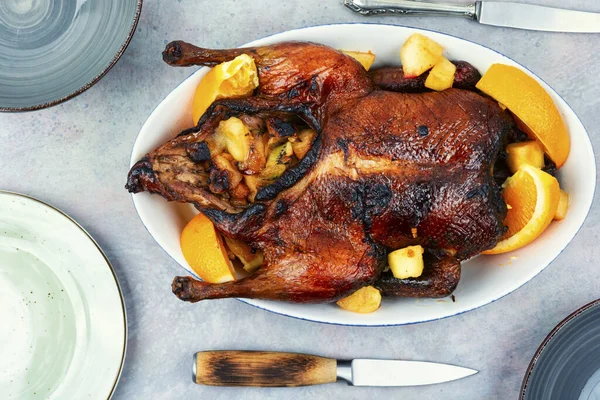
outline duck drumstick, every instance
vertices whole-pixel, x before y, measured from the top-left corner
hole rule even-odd
[[[242,54],[246,54],[252,51],[252,49],[236,49],[216,50],[201,48],[189,43],[182,41],[173,41],[167,45],[162,54],[164,62],[172,66],[177,66],[182,67],[198,65],[207,66],[214,66],[223,62],[229,61]]]

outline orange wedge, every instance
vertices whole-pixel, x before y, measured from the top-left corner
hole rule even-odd
[[[530,243],[542,234],[555,217],[561,195],[558,181],[552,176],[545,172],[530,165],[523,165],[517,172],[504,183],[502,195],[508,207],[508,212],[504,223],[508,227],[508,231],[502,240],[491,250],[485,252],[482,254],[499,254],[509,252],[520,248]]]
[[[202,214],[197,214],[186,226],[182,232],[180,239],[181,248],[185,259],[196,273],[205,281],[211,283],[220,283],[233,280],[235,279],[235,270],[228,256],[220,234],[216,231],[213,224],[207,217]]]
[[[201,117],[214,101],[223,98],[231,98],[249,96],[258,85],[259,82],[257,69],[253,58],[246,54],[242,54],[231,61],[220,64],[211,69],[203,78],[197,88],[193,102],[193,108],[192,112],[194,125],[196,125]]]
[[[478,83],[476,87],[496,100],[509,109],[515,115],[518,126],[533,139],[538,139],[546,153],[559,169],[564,164],[568,157],[570,150],[570,138],[563,120],[551,97],[537,81],[518,68],[502,64],[493,64]]]

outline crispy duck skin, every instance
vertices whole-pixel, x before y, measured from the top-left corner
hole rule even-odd
[[[505,231],[503,223],[506,207],[492,172],[504,144],[517,131],[512,117],[495,102],[472,91],[452,89],[443,92],[401,93],[379,90],[358,62],[331,48],[313,43],[291,42],[249,49],[219,50],[199,49],[182,41],[167,45],[163,58],[171,65],[214,65],[246,52],[254,58],[259,72],[260,85],[255,95],[248,98],[216,101],[207,111],[196,126],[148,154],[131,169],[126,187],[132,192],[148,191],[159,194],[169,200],[192,203],[213,221],[217,229],[225,235],[245,241],[265,254],[264,266],[251,276],[237,281],[218,284],[201,282],[188,277],[176,277],[173,283],[173,291],[180,299],[194,302],[206,299],[233,297],[256,298],[308,303],[335,301],[366,285],[374,285],[390,296],[436,297],[452,293],[460,275],[460,262],[495,246]],[[190,151],[208,138],[221,120],[240,114],[265,116],[292,112],[304,120],[319,133],[307,155],[275,182],[259,191],[255,202],[246,207],[237,207],[208,191],[205,177],[190,156]],[[426,271],[420,279],[401,281],[392,279],[382,271],[387,251],[420,243],[427,251]]]

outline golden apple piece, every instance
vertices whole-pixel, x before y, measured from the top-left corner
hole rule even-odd
[[[415,33],[405,42],[400,51],[400,56],[403,68],[405,78],[413,78],[419,76],[430,69],[439,62],[442,57],[443,51],[443,47],[436,42],[421,34]]]
[[[310,148],[315,136],[316,136],[316,132],[312,129],[305,129],[300,131],[296,141],[292,142],[292,148],[295,155],[300,161],[304,157]]]
[[[437,91],[442,91],[451,88],[453,84],[456,71],[456,66],[446,58],[442,57],[442,59],[433,67],[428,76],[425,83],[425,87]]]
[[[224,143],[226,149],[236,161],[241,162],[246,160],[250,151],[250,141],[251,135],[249,130],[241,120],[235,117],[232,117],[228,119],[220,122],[215,132],[215,141]]]
[[[343,53],[355,59],[368,71],[374,62],[376,57],[371,51],[367,52],[350,51],[344,50],[339,50]]]
[[[256,271],[262,265],[264,257],[262,252],[254,250],[247,244],[241,241],[225,236],[223,236],[228,248],[242,263],[243,267],[247,272],[252,273]]]
[[[379,309],[381,302],[381,294],[379,290],[371,286],[367,286],[358,290],[349,296],[337,301],[337,305],[345,310],[363,314],[371,313]]]
[[[554,220],[559,221],[565,219],[568,211],[569,205],[569,196],[566,192],[561,189],[560,192],[560,196],[558,205],[557,210],[554,217]]]
[[[388,262],[391,270],[395,278],[399,279],[416,278],[422,275],[424,267],[423,255],[424,251],[423,247],[419,245],[414,246],[409,246],[405,248],[394,251],[388,254]]]
[[[249,189],[250,193],[248,197],[249,201],[254,201],[255,198],[258,192],[261,181],[260,177],[257,175],[244,175],[244,181],[246,185]]]
[[[514,174],[518,171],[521,166],[527,164],[540,169],[544,167],[544,151],[540,144],[536,141],[529,141],[525,142],[515,143],[510,144],[506,147],[507,157],[506,161],[510,171]]]

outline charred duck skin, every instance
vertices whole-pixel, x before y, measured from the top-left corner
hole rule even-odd
[[[460,262],[495,246],[505,230],[503,225],[506,209],[493,175],[504,144],[516,131],[513,119],[494,102],[473,91],[452,88],[443,92],[403,93],[380,90],[373,80],[385,87],[393,80],[387,71],[385,86],[381,77],[370,75],[353,59],[331,48],[311,43],[291,42],[249,49],[207,50],[182,42],[172,42],[162,55],[170,65],[214,65],[245,53],[253,57],[258,68],[260,84],[254,96],[242,99],[216,101],[196,126],[148,154],[130,170],[127,187],[132,192],[148,191],[162,195],[168,200],[192,203],[213,221],[217,229],[227,236],[245,241],[266,254],[262,268],[248,278],[221,284],[201,282],[189,277],[174,278],[173,291],[182,300],[193,301],[230,297],[256,298],[308,303],[335,301],[366,285],[376,285],[386,296],[443,297],[453,292],[460,277]],[[211,191],[196,154],[223,119],[242,114],[264,118],[297,116],[318,133],[306,155],[275,182],[260,189],[252,203],[237,205]],[[388,250],[421,243],[426,250],[424,275],[418,279],[398,280],[382,270]],[[465,66],[465,77],[472,72]]]

